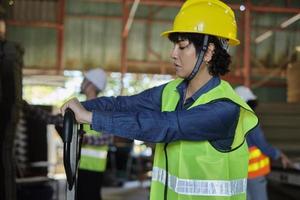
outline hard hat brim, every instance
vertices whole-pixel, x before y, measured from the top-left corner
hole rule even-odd
[[[177,31],[172,30],[170,31],[166,31],[160,34],[160,36],[164,37],[168,37],[169,34],[174,33],[193,33],[202,34],[206,34],[204,33],[200,33],[196,31],[185,31],[175,30]],[[236,39],[232,38],[226,38],[229,39],[228,44],[232,46],[236,46],[240,44],[240,41]],[[213,36],[220,37],[216,35],[215,35]],[[207,35],[211,35],[213,34],[209,34]]]

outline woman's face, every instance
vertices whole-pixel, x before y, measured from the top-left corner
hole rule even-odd
[[[185,78],[189,76],[193,69],[195,65],[197,58],[196,50],[193,44],[189,40],[185,39],[186,40],[180,40],[174,44],[173,51],[172,49],[171,56],[173,64],[173,65],[176,71],[176,75],[180,77],[181,78]]]

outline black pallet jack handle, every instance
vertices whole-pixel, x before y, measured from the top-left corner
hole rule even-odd
[[[63,154],[65,171],[66,175],[67,183],[67,187],[66,200],[76,200],[77,198],[77,178],[78,164],[80,157],[81,134],[78,134],[78,125],[76,121],[74,113],[71,109],[67,108],[65,112],[63,124],[63,136],[64,150]],[[80,129],[82,130],[82,126]]]

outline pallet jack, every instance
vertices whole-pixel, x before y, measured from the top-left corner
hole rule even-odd
[[[79,125],[76,120],[74,112],[70,109],[68,108],[65,112],[63,124],[63,140],[64,146],[63,153],[64,165],[66,176],[67,181],[66,196],[66,200],[77,200],[77,178],[78,166],[80,158],[80,154],[81,144],[83,133],[82,125]]]

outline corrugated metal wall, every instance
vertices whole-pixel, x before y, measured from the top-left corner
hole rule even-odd
[[[122,19],[122,4],[112,3],[94,3],[87,0],[68,0],[65,7],[63,55],[63,68],[68,69],[84,69],[97,66],[102,66],[111,71],[120,71]],[[54,26],[59,26],[58,19],[59,1],[39,0],[16,0],[10,19],[24,21],[47,21],[52,22],[53,27],[47,28],[13,25],[8,26],[8,38],[22,43],[25,48],[25,65],[29,68],[49,68],[56,69],[57,49],[57,32]],[[148,61],[157,61],[162,60],[168,62],[171,45],[168,40],[160,37],[159,34],[163,31],[171,27],[171,22],[179,8],[177,7],[166,7],[139,5],[134,22],[130,31],[127,46],[129,60]],[[300,23],[298,22],[283,30],[277,30],[281,22],[293,16],[293,14],[280,14],[252,13],[252,42],[258,36],[270,28],[277,29],[271,37],[258,44],[252,44],[252,57],[255,61],[252,66],[257,68],[257,62],[266,67],[276,67],[282,65],[293,52],[296,44],[300,44]],[[129,71],[152,72],[160,73],[158,64],[139,65],[135,64],[129,65]],[[238,52],[234,49],[230,50],[234,55],[233,64],[242,66],[242,59],[240,55],[241,50],[239,46]],[[281,0],[271,2],[273,6],[283,6],[287,1]],[[300,7],[300,1],[289,1],[295,8]],[[244,1],[234,0],[226,2],[235,3],[240,3]],[[241,16],[241,11],[236,11],[238,18]],[[256,0],[254,4],[261,5],[260,1]],[[243,44],[242,32],[239,35]],[[239,22],[240,27],[244,25]]]
[[[287,59],[295,50],[295,46],[300,44],[300,21],[294,23],[284,29],[280,29],[280,24],[290,18],[296,14],[260,13],[253,16],[253,24],[252,41],[254,41],[256,37],[264,33],[269,30],[273,30],[273,35],[268,38],[257,44],[253,43],[252,50],[253,56],[252,58],[260,61],[266,67],[277,67],[285,63]],[[275,26],[270,29],[269,26]]]

